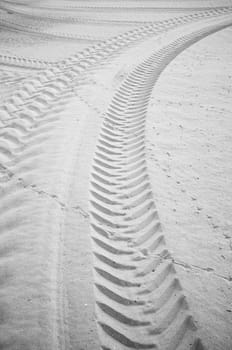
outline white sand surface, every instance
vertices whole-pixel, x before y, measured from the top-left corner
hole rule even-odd
[[[231,233],[232,171],[231,163],[232,147],[231,131],[232,83],[232,22],[231,1],[168,0],[164,1],[116,0],[60,1],[43,0],[39,1],[2,1],[0,5],[0,156],[0,252],[0,350],[116,350],[139,349],[182,350],[231,350],[232,304],[232,237]]]
[[[154,90],[148,115],[147,138],[148,159],[155,196],[168,244],[176,262],[178,273],[183,276],[182,281],[188,293],[193,310],[197,310],[196,317],[202,329],[208,329],[208,336],[209,348],[218,349],[231,349],[231,313],[232,297],[230,284],[232,279],[231,270],[232,259],[231,240],[231,176],[231,125],[230,118],[231,82],[231,62],[230,58],[232,54],[231,38],[232,30],[227,29],[206,39],[187,50],[171,63],[158,82]],[[220,327],[220,336],[216,333]],[[211,340],[214,344],[212,348]]]

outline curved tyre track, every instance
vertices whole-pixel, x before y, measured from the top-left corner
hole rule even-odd
[[[56,66],[61,67],[61,71],[56,71],[56,74],[61,73],[64,69],[64,64],[69,70],[69,65],[79,64],[81,65],[84,60],[84,67],[87,68],[91,65],[97,63],[101,59],[109,58],[114,54],[119,52],[123,49],[127,49],[129,44],[132,45],[136,44],[140,41],[176,27],[197,21],[200,21],[209,18],[217,17],[231,12],[231,8],[213,9],[197,13],[170,19],[154,23],[147,23],[137,28],[111,38],[94,45],[82,51],[81,53],[74,55],[67,59],[56,62],[51,62],[44,60],[40,60],[14,56],[0,55],[0,62],[3,64],[35,69],[47,68]],[[38,32],[38,34],[45,35],[44,32]],[[44,77],[47,73],[46,71],[43,73]],[[48,73],[51,74],[52,67]],[[91,53],[91,61],[89,58]]]
[[[191,16],[193,15],[177,19],[169,20],[159,23],[142,27],[128,32],[86,49],[81,53],[67,59],[55,67],[42,71],[41,74],[25,81],[21,89],[16,93],[2,105],[0,105],[1,128],[5,130],[1,137],[0,158],[4,165],[5,160],[12,159],[12,150],[5,139],[8,129],[12,130],[25,129],[30,133],[31,127],[31,123],[35,123],[37,119],[46,114],[50,107],[56,103],[57,99],[62,97],[65,91],[82,84],[82,80],[81,75],[91,67],[95,66],[103,61],[105,61],[123,49],[127,49],[129,45],[134,45],[148,38],[163,32],[168,29],[199,19],[199,16]],[[210,14],[214,19],[215,11],[211,11],[200,15],[200,18],[205,16],[207,19]],[[217,16],[222,12],[216,12]]]
[[[96,155],[93,177],[91,202],[95,234],[94,243],[96,258],[96,288],[100,329],[104,349],[109,348],[108,339],[113,338],[116,343],[121,342],[120,348],[151,348],[160,343],[164,334],[170,334],[177,323],[179,328],[172,341],[177,347],[179,343],[193,339],[196,349],[201,349],[199,341],[194,336],[194,325],[168,253],[166,250],[152,196],[144,158],[144,127],[146,107],[155,78],[150,76],[154,69],[153,58],[149,61],[138,67],[122,86],[109,109]],[[33,182],[24,180],[26,171],[37,172],[40,166],[38,158],[43,156],[41,149],[59,117],[57,109],[70,98],[70,90],[81,83],[82,73],[104,62],[115,54],[126,48],[172,27],[196,19],[189,17],[182,21],[166,22],[141,28],[116,37],[86,50],[81,54],[72,57],[56,67],[47,70],[27,81],[22,88],[0,107],[1,125],[1,141],[0,148],[2,193],[4,193],[4,208],[10,208],[15,203],[14,208],[4,215],[0,224],[4,232],[2,239],[10,242],[13,233],[17,245],[23,235],[26,239],[26,249],[31,250],[27,260],[22,261],[20,275],[30,260],[30,275],[24,277],[26,281],[34,278],[50,253],[51,257],[40,277],[46,286],[39,282],[37,286],[45,305],[42,317],[35,299],[30,310],[25,295],[30,297],[30,292],[19,291],[17,299],[25,301],[21,309],[25,311],[25,329],[36,328],[38,320],[44,319],[45,334],[52,322],[54,341],[48,333],[46,349],[67,349],[66,343],[65,315],[65,291],[61,290],[62,270],[62,239],[59,228],[64,206],[55,197],[36,187]],[[13,300],[7,309],[15,323],[10,325],[12,344],[19,335],[14,333],[21,320],[20,310],[14,310],[17,301]],[[150,297],[153,304],[155,299],[160,322],[156,325],[150,321],[156,310],[152,310],[147,301]],[[27,339],[20,344],[21,348],[30,348],[35,334],[22,334]],[[150,285],[146,281],[158,265],[159,269],[154,280]],[[1,347],[6,349],[10,341],[5,335],[1,340]],[[29,312],[34,309],[39,310],[31,324]],[[150,250],[156,258],[155,262],[145,257]],[[164,63],[168,60],[168,51],[162,51]],[[50,315],[51,304],[50,300],[52,294],[55,305]],[[51,281],[50,271],[54,271],[55,281]],[[18,213],[15,222],[10,222],[15,213]],[[163,67],[157,59],[158,71]],[[7,266],[8,262],[6,258],[1,266]],[[138,332],[138,336],[133,338],[134,329]],[[45,249],[55,244],[50,252]],[[130,119],[124,120],[124,111]],[[33,227],[29,221],[30,215],[33,219]],[[151,334],[147,340],[147,328]],[[19,249],[19,260],[23,259]],[[142,333],[145,342],[140,341]],[[104,219],[103,226],[98,223]],[[172,296],[176,293],[175,303]],[[157,233],[153,241],[153,232]],[[160,296],[161,288],[165,292]],[[170,346],[164,343],[163,348]],[[141,318],[141,310],[145,311]],[[128,279],[123,278],[128,273]],[[169,339],[167,335],[163,339]]]
[[[146,165],[145,132],[146,111],[152,89],[159,75],[170,61],[179,53],[195,42],[216,31],[232,24],[228,23],[213,25],[180,37],[165,47],[157,51],[132,71],[115,94],[105,116],[99,137],[93,162],[90,190],[90,205],[94,262],[94,269],[96,304],[96,311],[99,328],[99,333],[102,349],[169,349],[191,349],[198,350],[205,349],[197,335],[197,328],[191,315],[182,287],[175,270],[175,264],[166,246],[157,211],[154,201]]]

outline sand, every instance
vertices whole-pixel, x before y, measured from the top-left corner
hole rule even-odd
[[[232,26],[231,1],[136,0],[118,1],[111,0],[65,1],[2,1],[0,5],[0,208],[1,212],[0,261],[0,348],[16,350],[91,350],[95,349],[228,350],[232,349],[232,281],[231,268],[232,260],[231,207],[232,191],[231,142]]]

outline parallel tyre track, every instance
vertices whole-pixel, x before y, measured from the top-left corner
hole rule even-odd
[[[202,20],[219,16],[231,12],[232,8],[225,8],[211,9],[197,13],[179,17],[176,17],[162,21],[153,23],[147,23],[135,29],[128,31],[123,34],[118,35],[89,47],[78,54],[74,55],[67,59],[56,62],[51,62],[44,60],[30,59],[22,57],[2,55],[0,57],[0,63],[34,69],[41,69],[45,68],[49,69],[51,67],[60,67],[61,69],[61,73],[65,66],[69,69],[70,62],[72,65],[82,63],[87,57],[87,62],[85,62],[85,69],[91,65],[97,63],[101,59],[107,56],[109,57],[116,52],[119,52],[122,48],[127,48],[129,44],[131,45],[152,36],[182,25]],[[89,60],[90,53],[93,59]],[[40,35],[45,35],[42,31]],[[44,71],[43,75],[47,75]],[[49,70],[52,71],[52,68]]]
[[[198,336],[197,329],[175,269],[175,263],[166,246],[157,211],[154,201],[146,163],[145,132],[146,111],[154,84],[163,70],[172,59],[182,51],[197,41],[214,32],[226,27],[232,23],[226,23],[215,25],[209,25],[205,28],[180,37],[165,47],[157,51],[132,71],[115,94],[108,108],[99,136],[93,161],[92,174],[90,188],[90,205],[96,303],[96,312],[100,339],[103,350],[116,349],[157,349],[168,350],[181,349],[203,350],[204,346]]]

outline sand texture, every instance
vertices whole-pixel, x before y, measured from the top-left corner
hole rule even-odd
[[[232,128],[232,0],[39,0],[1,0],[0,5],[0,256],[0,350],[120,350],[135,349],[180,350],[232,350]]]

